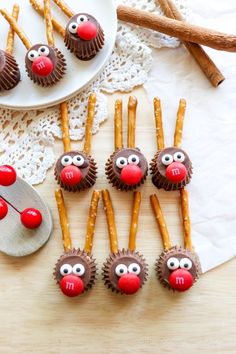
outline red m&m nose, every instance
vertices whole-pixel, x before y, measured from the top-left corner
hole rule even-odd
[[[166,177],[169,181],[179,183],[177,182],[181,182],[185,178],[187,174],[187,170],[185,166],[182,163],[178,162],[172,162],[166,169]]]
[[[185,291],[192,287],[193,283],[193,278],[189,271],[188,271],[184,269],[178,269],[174,271],[173,271],[170,276],[169,278],[170,286],[174,289],[178,291]]]
[[[141,287],[141,283],[139,278],[137,275],[130,273],[124,274],[126,275],[121,276],[118,282],[118,286],[121,291],[126,294],[129,295],[136,293],[140,288]]]
[[[8,206],[6,202],[2,199],[0,199],[0,220],[4,219],[6,216],[8,212]]]
[[[97,35],[97,27],[94,23],[87,21],[79,26],[77,32],[78,36],[82,39],[86,40],[90,40],[94,39]]]
[[[41,225],[42,221],[42,215],[39,210],[32,208],[26,208],[21,214],[21,221],[24,226],[29,229],[35,229],[39,227]]]
[[[80,183],[80,182],[82,178],[82,174],[79,168],[75,166],[71,165],[72,166],[66,166],[61,172],[61,180],[65,185],[73,187],[74,186]]]
[[[54,67],[53,63],[51,59],[45,56],[38,56],[33,62],[32,67],[32,71],[36,74],[43,77],[49,76],[52,72],[54,68]]]
[[[5,186],[9,186],[15,183],[17,176],[16,172],[12,166],[7,165],[4,165],[0,166],[0,185]]]
[[[60,282],[60,287],[63,294],[69,297],[75,297],[81,294],[84,290],[84,285],[82,279],[74,275],[68,275],[64,277],[63,277]]]
[[[125,184],[130,185],[134,185],[140,182],[142,178],[142,170],[137,165],[131,164],[124,167],[121,172],[121,179]]]

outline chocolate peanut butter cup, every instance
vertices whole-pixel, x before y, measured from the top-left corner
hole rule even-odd
[[[19,83],[20,79],[20,72],[19,67],[14,57],[10,54],[5,51],[1,50],[0,51],[0,92],[6,90],[10,90],[14,88]]]

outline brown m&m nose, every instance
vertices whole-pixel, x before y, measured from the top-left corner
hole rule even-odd
[[[169,181],[177,183],[180,182],[185,179],[185,178],[187,174],[187,170],[183,163],[177,162],[172,162],[166,169],[166,177]]]

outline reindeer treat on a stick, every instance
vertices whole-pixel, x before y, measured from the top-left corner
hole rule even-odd
[[[60,220],[64,249],[64,254],[60,257],[55,266],[54,272],[54,276],[63,294],[69,297],[75,297],[92,288],[95,282],[97,269],[96,268],[95,260],[92,255],[92,251],[94,234],[97,212],[98,204],[100,196],[100,191],[95,191],[93,192],[90,205],[84,249],[76,249],[72,247],[72,242],[70,234],[67,212],[62,191],[61,188],[55,192],[55,194]]]
[[[177,116],[174,140],[174,145],[170,147],[165,147],[164,139],[164,135],[162,123],[162,112],[160,98],[154,98],[154,108],[156,127],[157,146],[158,150],[151,163],[151,167],[152,181],[155,186],[160,189],[162,188],[168,191],[181,189],[189,183],[192,175],[192,164],[190,159],[186,152],[181,149],[182,135],[184,118],[186,107],[186,101],[183,99],[180,100]]]
[[[6,90],[10,90],[17,86],[20,80],[20,72],[18,64],[13,56],[14,40],[14,30],[10,27],[7,38],[7,42],[6,49],[5,51],[0,49],[0,92]],[[18,4],[15,4],[13,8],[12,15],[16,22],[18,19],[19,12],[19,8]]]
[[[191,230],[189,212],[188,195],[187,190],[183,188],[180,191],[184,236],[184,247],[178,246],[172,246],[171,243],[170,238],[166,224],[160,205],[158,198],[155,194],[150,197],[150,199],[154,215],[158,224],[163,244],[164,251],[162,253],[159,257],[156,264],[156,273],[159,280],[163,286],[171,290],[182,292],[190,289],[197,280],[201,272],[201,267],[198,256],[193,249],[191,237]]]
[[[137,189],[145,180],[148,173],[148,164],[146,158],[137,146],[136,148],[135,141],[137,100],[135,97],[130,97],[128,104],[128,129],[127,148],[124,148],[123,144],[122,121],[122,100],[117,100],[115,104],[114,127],[115,134],[114,138],[115,144],[115,151],[109,158],[106,164],[106,168],[105,168],[107,177],[110,183],[119,190],[125,191]]]
[[[69,132],[68,109],[66,101],[60,105],[61,113],[61,122],[64,151],[63,155],[57,160],[54,171],[55,177],[57,181],[63,189],[74,192],[84,190],[91,187],[95,184],[97,177],[97,167],[95,161],[90,155],[92,135],[92,130],[96,106],[96,96],[94,93],[89,96],[88,105],[88,113],[85,128],[85,141],[83,151],[75,151],[71,149],[71,144]]]
[[[148,267],[142,254],[136,251],[136,237],[138,226],[138,222],[141,199],[141,195],[140,192],[134,192],[134,197],[131,222],[128,249],[119,250],[118,245],[118,239],[114,212],[110,195],[108,190],[102,190],[104,207],[106,214],[109,236],[111,253],[104,264],[103,269],[103,279],[106,286],[117,293],[129,295],[136,293],[144,284],[147,279],[148,273]]]
[[[53,33],[53,29],[51,20],[50,7],[50,0],[44,0],[44,13],[46,24],[46,32],[48,41],[48,45],[39,43],[32,46],[32,44],[22,30],[18,25],[15,19],[5,10],[0,10],[1,13],[10,24],[25,46],[27,50],[25,58],[25,65],[27,73],[30,79],[35,83],[41,86],[45,87],[49,87],[54,85],[61,80],[65,73],[66,67],[66,62],[63,54],[55,47]]]

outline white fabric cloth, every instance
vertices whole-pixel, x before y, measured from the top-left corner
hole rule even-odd
[[[190,155],[194,168],[193,178],[188,188],[189,192],[192,226],[192,235],[195,248],[200,257],[203,271],[206,271],[223,263],[236,255],[236,105],[236,53],[228,53],[206,49],[224,75],[226,79],[218,88],[213,88],[184,47],[180,47],[174,51],[170,49],[163,49],[159,51],[153,51],[154,62],[159,64],[152,67],[148,80],[145,87],[151,101],[156,94],[162,99],[163,107],[163,116],[166,138],[171,145],[175,123],[175,114],[180,96],[187,99],[187,108],[183,136],[183,147]],[[225,32],[236,34],[236,5],[235,0],[219,1],[189,0],[188,3],[193,12],[191,22]]]

